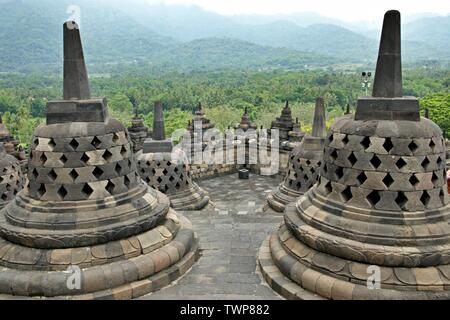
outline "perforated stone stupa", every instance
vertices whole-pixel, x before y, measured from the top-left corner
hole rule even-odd
[[[277,190],[269,194],[267,198],[267,204],[265,209],[272,209],[278,212],[284,212],[286,205],[294,202],[302,195],[311,189],[312,186],[317,182],[323,160],[323,147],[326,134],[325,121],[325,110],[323,98],[318,98],[316,101],[312,135],[306,135],[301,143],[297,143],[289,158],[288,171],[284,180],[280,185]]]
[[[17,159],[22,162],[25,162],[26,157],[25,150],[21,147],[19,145],[19,141],[15,139],[14,138],[10,133],[9,131],[3,122],[2,116],[0,114],[0,143],[3,143],[3,146],[6,153],[11,155],[15,157]]]
[[[445,151],[444,140],[440,128],[430,120],[420,117],[418,99],[411,97],[403,97],[401,76],[400,15],[399,11],[388,11],[385,16],[373,96],[360,98],[355,115],[349,115],[339,119],[334,123],[325,142],[324,163],[319,184],[294,204],[287,206],[285,213],[285,221],[277,233],[265,242],[260,251],[259,260],[266,279],[272,287],[288,298],[309,298],[311,293],[330,299],[450,299],[450,227],[448,221],[450,210],[445,180]]]
[[[172,207],[178,210],[200,210],[209,204],[209,197],[206,192],[199,187],[192,179],[188,159],[182,149],[178,148],[174,148],[171,141],[165,139],[164,128],[164,121],[161,102],[155,104],[154,120],[155,122],[153,135],[153,139],[147,139],[144,144],[144,149],[136,155],[138,162],[139,172],[142,178],[149,186],[166,194],[170,199]]]
[[[109,117],[105,99],[91,99],[88,79],[78,26],[75,22],[66,22],[64,26],[64,100],[49,102],[47,106],[47,123],[36,128],[31,146],[31,154],[29,162],[29,183],[10,204],[0,211],[0,298],[18,297],[27,298],[90,299],[128,299],[148,293],[168,284],[191,267],[197,257],[197,240],[189,222],[170,208],[168,197],[144,184],[137,172],[128,133],[120,122]]]
[[[0,209],[4,208],[9,202],[13,200],[18,193],[22,190],[26,179],[21,170],[21,166],[18,160],[14,156],[7,154],[4,148],[3,143],[0,143]]]

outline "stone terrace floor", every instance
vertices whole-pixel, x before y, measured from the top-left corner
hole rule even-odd
[[[210,193],[211,199],[215,207],[210,207],[200,211],[184,213],[191,221],[200,240],[201,258],[187,274],[169,287],[141,298],[145,300],[160,300],[164,299],[181,300],[257,300],[282,299],[263,282],[257,266],[257,251],[268,235],[276,230],[282,221],[282,214],[264,213],[260,210],[265,201],[266,195],[279,184],[280,180],[274,178],[251,175],[250,180],[239,180],[236,174],[199,182],[200,186]]]

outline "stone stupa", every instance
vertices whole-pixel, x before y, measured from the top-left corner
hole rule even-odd
[[[128,128],[128,133],[129,131],[130,138],[133,143],[133,151],[136,153],[142,150],[144,142],[151,133],[145,126],[145,125],[141,117],[139,117],[138,110],[138,109],[135,105],[134,108],[134,118],[133,116],[131,127]]]
[[[0,143],[3,143],[3,146],[6,153],[13,156],[18,160],[21,162],[21,167],[25,166],[26,161],[26,157],[25,150],[19,145],[19,141],[15,139],[14,138],[10,133],[6,126],[3,122],[2,116],[0,114]]]
[[[311,189],[318,179],[323,159],[323,152],[324,140],[326,135],[325,118],[325,110],[323,98],[317,98],[313,123],[312,135],[305,135],[301,143],[297,143],[290,155],[287,173],[285,179],[276,190],[268,195],[265,209],[271,209],[277,212],[284,212],[286,205],[294,202],[302,195]]]
[[[29,165],[29,183],[0,214],[0,298],[111,299],[131,299],[159,289],[173,281],[191,267],[198,257],[198,242],[188,220],[173,211],[166,196],[148,187],[138,175],[128,132],[120,122],[109,117],[105,98],[91,98],[88,78],[78,26],[75,22],[66,22],[64,26],[64,100],[49,102],[47,106],[47,123],[36,128],[31,146]]]
[[[177,210],[184,211],[201,210],[209,204],[209,195],[192,180],[189,163],[185,152],[179,148],[174,148],[172,141],[165,137],[164,121],[162,103],[156,102],[154,110],[154,118],[153,139],[147,139],[144,143],[144,147],[142,151],[137,154],[138,166],[139,172],[142,178],[149,186],[166,194],[170,199],[172,207]]]
[[[241,130],[244,132],[248,131],[249,130],[254,130],[256,134],[257,126],[257,125],[251,122],[250,119],[247,108],[245,108],[244,113],[241,119],[240,123],[236,124],[234,128],[236,130]]]
[[[17,158],[13,156],[6,153],[3,142],[0,142],[0,209],[4,208],[8,203],[12,201],[15,197],[23,188],[26,179],[22,172],[20,163]]]
[[[293,299],[323,298],[332,299],[450,299],[450,229],[449,220],[450,208],[445,179],[445,147],[441,129],[432,121],[420,117],[418,100],[413,97],[404,97],[402,87],[400,12],[391,10],[385,15],[376,74],[372,97],[363,97],[358,100],[356,114],[338,119],[333,125],[325,143],[324,162],[319,184],[294,204],[287,206],[285,213],[285,220],[278,232],[265,241],[260,251],[259,259],[263,274],[270,285],[284,296]]]
[[[286,101],[285,106],[282,111],[281,116],[276,118],[276,120],[272,122],[271,129],[274,130],[278,130],[279,134],[280,146],[282,146],[284,142],[290,141],[289,137],[289,133],[293,131],[295,123],[292,117],[292,112],[289,106],[289,101]]]

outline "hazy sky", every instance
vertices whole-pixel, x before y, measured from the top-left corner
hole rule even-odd
[[[398,9],[404,14],[431,13],[446,14],[450,13],[450,0],[147,0],[153,3],[178,4],[195,4],[205,9],[227,15],[240,14],[268,14],[302,12],[316,12],[327,16],[349,21],[368,20],[379,20],[382,16],[384,12],[390,9]]]

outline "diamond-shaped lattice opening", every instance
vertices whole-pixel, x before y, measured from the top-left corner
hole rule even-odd
[[[44,154],[46,153],[42,153],[41,158],[40,156],[40,160],[41,164],[45,165],[44,164],[46,163],[47,159],[46,155]]]
[[[74,139],[72,139],[69,144],[69,145],[74,151],[79,147],[79,143]]]
[[[309,160],[307,160],[306,163],[309,167],[311,165],[311,161]]]
[[[314,174],[315,174],[316,171],[313,166],[310,170],[311,173]]]
[[[157,180],[158,183],[161,184],[163,180],[162,177],[158,177]]]
[[[120,152],[123,157],[125,157],[127,153],[127,150],[125,146],[122,146],[121,151],[122,152]]]
[[[392,142],[391,138],[386,138],[384,143],[383,146],[385,150],[389,153],[394,147],[393,143]]]
[[[54,149],[56,145],[55,141],[53,139],[49,139],[51,140],[48,142],[49,147],[50,145],[51,150],[55,150]]]
[[[352,152],[348,158],[348,159],[352,166],[353,166],[357,163],[357,159],[353,152]]]
[[[372,206],[375,206],[381,199],[381,198],[378,191],[372,191],[367,197],[367,199]]]
[[[441,157],[439,156],[437,160],[437,164],[439,168],[442,164],[442,162],[443,162]]]
[[[333,191],[331,182],[329,181],[325,186],[325,190],[326,190],[328,194],[332,193],[332,191]]]
[[[37,172],[36,167],[32,172],[32,174],[35,180],[36,178],[37,180],[39,173],[38,175],[38,170]],[[2,180],[3,182],[3,178],[1,178]]]
[[[74,169],[69,173],[70,176],[73,180],[74,182],[79,176],[78,172]]]
[[[403,192],[399,192],[395,200],[395,201],[400,208],[403,210],[408,200],[404,193]]]
[[[66,156],[64,154],[60,157],[60,161],[64,164],[67,163],[68,160]]]
[[[179,172],[179,168],[177,167],[175,167],[174,172],[177,173]]]
[[[110,161],[113,155],[112,154],[109,150],[107,150],[104,152],[102,157],[108,162]]]
[[[117,133],[114,133],[113,137],[113,141],[116,145],[119,140],[120,139]]]
[[[156,169],[153,168],[151,171],[151,172],[154,176],[156,173]]]
[[[325,164],[323,168],[323,173],[326,174],[327,174],[328,170],[328,168],[326,164]]]
[[[331,144],[334,140],[334,134],[330,134],[330,135],[328,139]]]
[[[168,192],[169,188],[168,184],[167,186],[166,184],[163,189],[163,192],[166,192],[164,193]]]
[[[95,147],[97,149],[99,148],[102,142],[98,137],[94,137],[91,143],[91,145]]]
[[[408,149],[409,148],[411,152],[415,153],[418,149],[419,148],[417,144],[413,141],[408,145]]]
[[[8,197],[7,193],[3,193],[1,197],[3,201],[7,201]]]
[[[330,157],[334,160],[336,160],[338,158],[338,154],[336,149],[335,149],[331,152]]]
[[[299,170],[300,172],[304,172],[304,168],[302,167],[300,167]]]
[[[127,177],[129,176],[125,176],[124,179],[124,184],[129,190],[131,183],[131,182],[129,178]]]
[[[300,189],[302,185],[301,182],[298,182],[296,186],[297,186],[297,189]]]
[[[81,162],[82,160],[86,165],[90,159],[90,158],[85,152],[81,158]]]
[[[91,196],[94,191],[90,186],[90,185],[86,183],[83,187],[82,190],[81,190],[84,195],[88,198]]]
[[[365,149],[369,148],[371,143],[370,138],[368,137],[364,137],[362,141],[361,140],[361,144],[364,148]]]
[[[62,199],[60,200],[64,200],[64,199],[67,195],[68,193],[66,189],[65,190],[64,186],[61,186],[58,190],[57,192],[58,196]]]
[[[350,187],[347,187],[343,192],[342,190],[341,194],[345,202],[347,202],[352,199],[353,195]]]
[[[347,136],[346,134],[342,141],[344,144],[345,145],[347,145],[349,142],[348,134]]]
[[[6,186],[6,190],[10,192],[11,190],[12,192],[12,185],[11,184],[7,184]]]
[[[441,190],[439,196],[442,203],[445,204],[445,195],[443,190]]]
[[[403,158],[400,158],[396,163],[397,168],[400,169],[401,169],[407,165],[407,164]]]
[[[169,179],[170,182],[172,182],[176,179],[172,176],[170,176]]]
[[[435,142],[431,139],[430,142],[429,147],[430,147],[432,151],[434,151],[436,146]]]
[[[176,189],[180,189],[181,188],[181,184],[179,183],[178,182],[175,186]]]
[[[144,168],[140,168],[142,169],[140,170],[142,174],[145,174],[145,169]]]
[[[344,175],[343,168],[341,167],[337,168],[335,171],[335,175],[338,180],[340,180],[343,176]]]
[[[44,184],[41,184],[38,190],[37,191],[37,192],[39,196],[40,197],[41,197],[46,193],[46,189]]]
[[[389,188],[395,181],[394,180],[390,174],[387,174],[385,178],[383,180],[383,184],[384,182],[385,186]]]
[[[58,177],[55,171],[53,169],[47,174],[48,178],[52,181],[55,181],[57,178]]]
[[[431,180],[434,185],[437,186],[438,182],[439,184],[439,179],[435,172],[433,172]]]
[[[430,197],[427,191],[424,191],[420,199],[420,200],[426,208],[428,206],[431,198]]]
[[[418,179],[415,175],[412,175],[410,179],[409,178],[409,183],[410,181],[411,185],[416,186],[417,186],[417,185],[420,181]]]
[[[96,178],[96,179],[100,179],[101,177],[104,173],[104,172],[101,168],[97,167],[96,166],[92,173]]]
[[[426,171],[428,167],[428,166],[430,163],[429,159],[427,158],[429,157],[424,157],[426,158],[422,161],[421,165]]]
[[[116,164],[115,168],[115,172],[119,175],[121,174],[122,170],[122,168],[120,164]],[[145,170],[144,171],[145,173]]]
[[[381,161],[377,155],[374,155],[370,161],[370,162],[376,170],[377,169],[380,167],[380,166],[382,162]]]
[[[168,173],[167,169],[164,169],[163,171],[163,175],[167,175]]]
[[[114,182],[113,184],[111,181],[110,181],[109,180],[105,188],[108,192],[108,194],[109,192],[112,196],[115,188]]]

